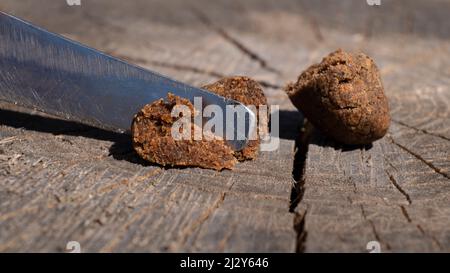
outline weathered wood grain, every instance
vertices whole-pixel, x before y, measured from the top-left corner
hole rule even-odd
[[[377,23],[387,29],[382,37],[375,27],[371,27],[370,43],[365,43],[363,49],[375,58],[381,69],[387,94],[389,98],[393,120],[391,127],[386,137],[374,143],[372,147],[343,147],[327,139],[312,129],[304,151],[306,160],[297,185],[299,204],[295,211],[298,223],[302,223],[298,232],[303,238],[300,244],[301,250],[310,252],[335,251],[364,252],[369,241],[379,241],[383,252],[450,252],[450,212],[449,176],[450,164],[450,144],[448,135],[450,128],[449,49],[448,36],[441,36],[438,32],[426,35],[419,30],[399,30],[399,36],[389,33],[402,25],[392,24],[392,18]],[[432,17],[440,12],[431,8],[441,3],[443,9],[449,2],[432,2],[424,9],[429,11],[418,14],[415,10],[420,4],[404,9],[405,13],[414,13],[416,21],[425,22],[430,26],[443,23],[442,18]],[[349,24],[351,19],[342,18],[338,26]],[[395,39],[401,40],[401,45],[396,45]],[[390,10],[395,10],[399,6],[392,5]]]
[[[2,132],[2,178],[0,215],[1,251],[61,251],[67,241],[78,240],[86,251],[291,251],[295,245],[291,216],[287,213],[291,183],[291,164],[290,155],[294,145],[289,141],[283,141],[281,149],[275,153],[263,154],[254,162],[239,164],[236,170],[218,173],[210,170],[194,169],[163,169],[142,163],[131,150],[130,142],[127,137],[62,121],[1,110]]]
[[[449,223],[450,127],[450,40],[449,1],[382,1],[381,7],[368,7],[364,1],[293,1],[251,0],[247,1],[117,0],[82,1],[82,7],[69,7],[62,1],[47,1],[46,5],[30,0],[3,0],[0,8],[61,34],[142,66],[198,86],[228,75],[247,75],[262,82],[270,104],[279,104],[281,109],[281,147],[277,151],[264,153],[256,161],[239,164],[235,171],[217,172],[199,169],[165,169],[142,162],[133,152],[128,137],[44,116],[0,103],[0,251],[64,251],[67,241],[80,241],[83,251],[97,252],[180,251],[196,252],[295,251],[337,251],[366,252],[366,243],[375,239],[381,243],[382,251],[449,251],[450,239]],[[302,119],[281,89],[289,81],[294,80],[303,69],[339,47],[349,50],[361,50],[372,56],[380,67],[392,111],[393,121],[388,136],[368,147],[341,147],[312,130],[302,134],[298,128]],[[292,190],[294,178],[298,182]]]
[[[294,251],[295,245],[295,232],[292,227],[292,216],[288,213],[291,184],[293,140],[282,140],[280,150],[270,153],[263,153],[256,161],[239,164],[235,170],[219,172],[199,169],[165,169],[145,164],[133,152],[128,137],[60,120],[19,113],[22,109],[2,104],[1,116],[2,148],[2,167],[0,217],[0,251],[63,251],[67,241],[79,241],[83,251],[94,252],[182,251],[241,252],[245,251],[278,252]],[[119,20],[110,18],[117,12],[101,14],[101,6],[90,6],[71,14],[72,9],[62,5],[49,7],[63,13],[50,22],[38,12],[29,15],[24,10],[34,5],[30,2],[9,4],[19,9],[17,14],[60,33],[136,63],[195,85],[211,82],[224,75],[238,74],[251,75],[250,71],[264,70],[259,64],[233,45],[222,41],[222,37],[199,22],[194,15],[177,25],[170,26],[147,22],[146,16],[157,15],[160,10],[144,16],[138,11],[143,7],[154,7],[141,1],[141,5],[129,10],[131,16]],[[104,0],[103,4],[119,11],[122,1],[116,1],[115,6]],[[291,118],[298,121],[298,112],[283,112]],[[197,23],[194,29],[184,23]]]

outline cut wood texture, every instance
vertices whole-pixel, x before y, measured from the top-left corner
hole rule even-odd
[[[280,104],[280,148],[273,152],[263,152],[257,160],[238,164],[235,170],[219,172],[195,168],[167,169],[147,164],[138,158],[132,149],[129,137],[66,121],[4,103],[0,103],[0,251],[37,252],[64,252],[68,241],[79,241],[82,252],[256,252],[367,252],[367,242],[378,241],[382,252],[450,251],[450,22],[448,16],[450,1],[381,1],[381,6],[368,6],[365,1],[271,1],[267,0],[231,1],[146,1],[142,0],[126,1],[113,0],[83,1],[81,6],[69,6],[63,1],[3,0],[0,9],[53,31],[144,67],[197,86],[213,82],[222,76],[245,75],[261,81],[270,104]],[[363,51],[373,58],[380,68],[391,109],[393,121],[387,136],[367,147],[343,147],[326,138],[309,126],[302,126],[301,116],[281,89],[289,81],[295,80],[302,70],[337,48],[353,51]]]

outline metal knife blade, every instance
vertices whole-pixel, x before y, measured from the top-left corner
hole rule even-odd
[[[120,132],[128,132],[134,115],[138,111],[146,104],[167,96],[168,92],[194,101],[194,97],[202,97],[204,107],[211,104],[219,105],[225,112],[226,105],[240,105],[240,103],[185,84],[118,59],[53,33],[47,31],[6,13],[0,12],[0,99],[9,102],[32,108],[70,120]],[[226,141],[235,150],[240,150],[244,148],[251,133],[255,128],[255,115],[249,108],[245,107],[245,129],[234,121],[235,139]]]

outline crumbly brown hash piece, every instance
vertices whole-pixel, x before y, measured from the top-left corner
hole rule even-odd
[[[186,105],[191,109],[192,117],[194,116],[194,108],[190,101],[179,97],[169,93],[167,100],[161,99],[145,106],[135,115],[131,129],[133,146],[140,157],[150,162],[159,164],[163,166],[195,166],[217,170],[228,169],[232,169],[237,161],[233,155],[234,151],[222,140],[218,139],[208,141],[206,140],[173,140],[171,132],[172,125],[180,117],[172,117],[171,112],[175,105]],[[194,123],[192,123],[192,133],[195,127]]]
[[[373,60],[363,53],[355,54],[338,50],[325,57],[321,62],[310,67],[299,76],[297,82],[288,84],[285,90],[294,105],[303,112],[306,117],[312,124],[326,135],[342,143],[355,145],[368,144],[384,136],[389,128],[390,120],[388,101],[385,95],[379,71]]]
[[[235,76],[222,79],[212,84],[203,86],[202,88],[224,97],[238,101],[247,106],[254,105],[259,113],[259,105],[267,105],[267,100],[259,83],[247,77],[239,76]],[[259,139],[249,141],[247,147],[240,151],[235,152],[235,157],[240,161],[255,159],[257,156],[260,142]],[[267,128],[268,120],[258,118],[258,122],[265,123],[262,128]]]
[[[131,129],[133,146],[140,157],[150,162],[159,164],[163,166],[194,166],[218,170],[227,169],[232,169],[239,159],[239,161],[256,158],[259,146],[259,140],[253,140],[249,141],[248,146],[241,151],[235,152],[228,146],[224,140],[217,137],[213,140],[174,140],[171,133],[172,125],[181,117],[172,117],[171,112],[175,105],[186,105],[191,109],[192,119],[196,113],[192,104],[189,100],[181,98],[169,93],[167,100],[161,99],[145,106],[135,115]],[[233,77],[223,79],[215,83],[203,87],[203,88],[222,96],[239,101],[247,105],[252,104],[256,106],[267,103],[266,99],[262,90],[258,83],[246,77]],[[192,133],[195,127],[194,123],[192,123]]]

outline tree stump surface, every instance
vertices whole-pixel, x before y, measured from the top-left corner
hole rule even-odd
[[[82,6],[68,6],[65,1],[2,0],[0,9],[52,31],[146,68],[196,86],[213,82],[224,76],[243,75],[254,78],[262,84],[269,103],[280,105],[280,148],[272,152],[261,152],[257,160],[238,164],[235,170],[219,172],[196,168],[163,168],[140,161],[131,146],[130,137],[67,121],[5,103],[0,103],[0,251],[37,252],[64,252],[68,241],[78,241],[83,252],[367,252],[367,242],[378,241],[383,252],[450,251],[450,20],[450,1],[439,0],[421,1],[381,1],[381,6],[370,6],[364,1],[297,1],[291,0],[207,1],[81,0]],[[344,147],[326,138],[306,123],[281,89],[290,81],[294,81],[303,70],[337,48],[365,52],[375,60],[381,72],[393,120],[387,136],[367,147]]]

